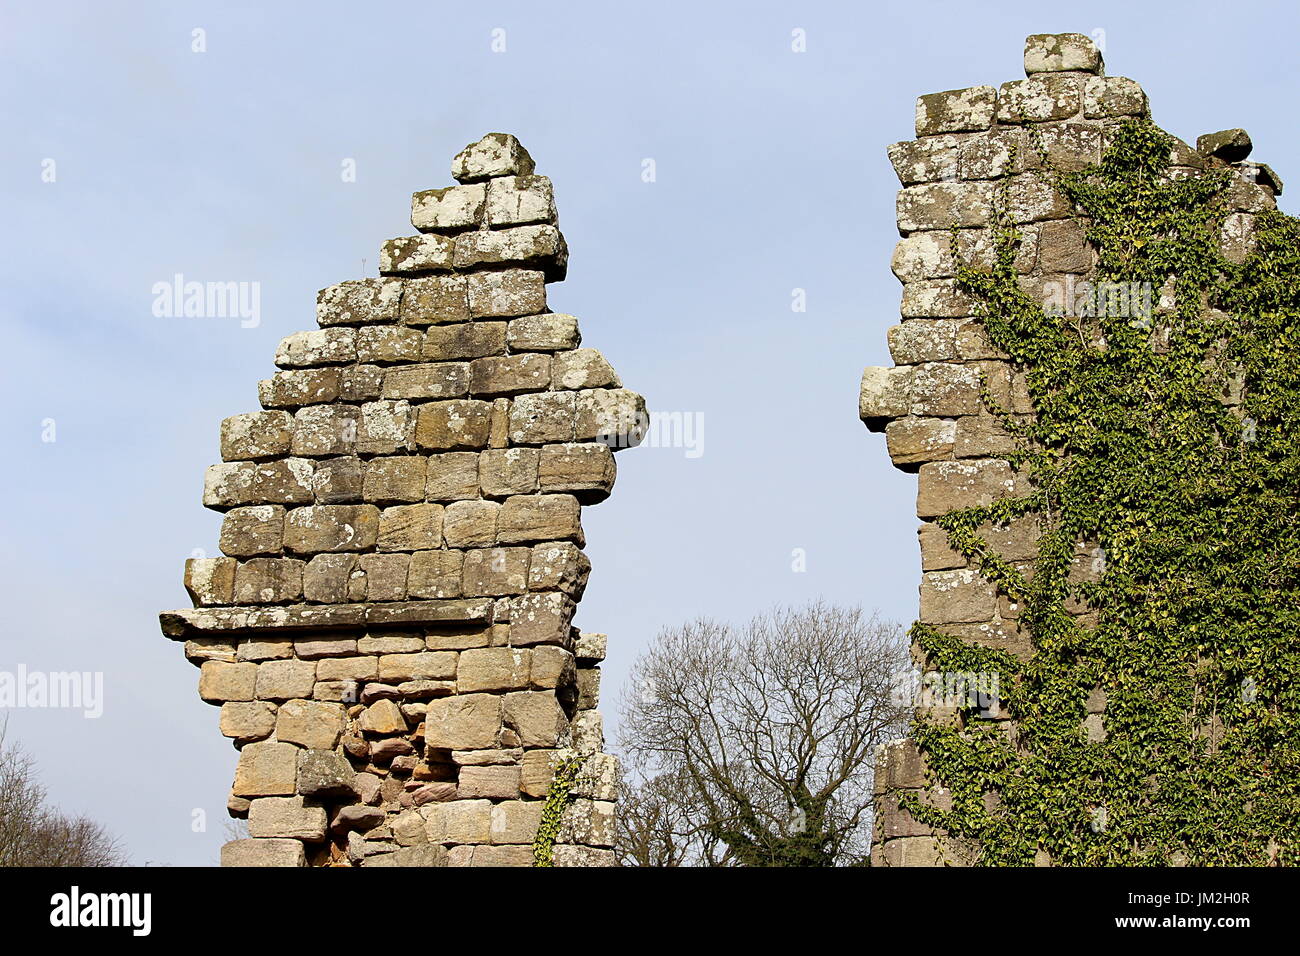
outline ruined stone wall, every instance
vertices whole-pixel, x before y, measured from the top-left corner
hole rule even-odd
[[[1027,658],[1034,649],[1018,622],[1018,608],[948,545],[947,535],[932,522],[937,516],[1023,492],[1025,478],[1004,458],[1015,446],[981,396],[982,381],[995,404],[1021,417],[1034,413],[1023,375],[990,344],[971,298],[957,286],[953,234],[960,257],[977,268],[990,268],[994,249],[990,229],[999,184],[1006,184],[1006,211],[1023,237],[1015,264],[1023,290],[1044,304],[1095,275],[1096,252],[1085,239],[1085,223],[1043,173],[1038,144],[1057,170],[1076,171],[1098,162],[1120,122],[1149,116],[1146,94],[1132,79],[1104,76],[1101,54],[1086,36],[1030,36],[1023,55],[1027,79],[921,96],[916,104],[916,139],[891,146],[888,153],[902,185],[897,201],[898,242],[891,267],[903,285],[900,323],[887,332],[894,367],[865,369],[859,414],[871,431],[883,432],[894,465],[918,476],[917,509],[921,558],[919,621],[971,642]],[[966,864],[977,860],[979,847],[944,838],[899,807],[899,795],[907,790],[942,808],[951,796],[931,778],[916,743],[908,739],[884,748],[877,765],[874,865]],[[1170,172],[1211,167],[1235,169],[1221,245],[1226,258],[1240,263],[1250,245],[1254,215],[1274,207],[1281,183],[1268,167],[1246,162],[1249,138],[1239,130],[1201,137],[1196,151],[1176,139]],[[1035,557],[1039,516],[1030,515],[1004,526],[982,528],[986,540],[1005,558],[1023,568]],[[1084,729],[1091,739],[1105,734],[1105,693],[1090,696]],[[1079,542],[1074,569],[1080,582],[1100,573],[1100,557],[1088,542]],[[937,704],[918,709],[924,720],[961,721],[960,708]],[[1007,712],[986,713],[1014,734]],[[1041,141],[1032,142],[1026,125],[1035,125]],[[1089,609],[1079,604],[1073,612],[1086,618]]]
[[[415,193],[410,220],[420,234],[383,243],[379,278],[347,281],[318,293],[317,330],[289,335],[276,351],[277,372],[258,386],[262,410],[233,416],[220,424],[221,463],[208,468],[202,502],[223,514],[219,557],[188,560],[184,579],[195,608],[162,613],[162,629],[200,669],[199,696],[220,708],[220,729],[241,751],[228,806],[231,816],[247,818],[250,837],[224,846],[222,865],[529,865],[553,843],[554,865],[609,864],[617,764],[603,752],[597,699],[605,636],[579,633],[570,624],[589,574],[579,511],[608,497],[615,481],[614,450],[636,444],[644,427],[644,401],[622,384],[598,351],[582,347],[576,318],[548,311],[545,284],[565,275],[567,250],[557,224],[552,185],[513,136],[492,133],[455,156],[451,172],[460,185]],[[542,828],[545,800],[557,768],[578,766],[575,784],[553,795],[560,819]]]

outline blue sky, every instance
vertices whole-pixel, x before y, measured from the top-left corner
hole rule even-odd
[[[550,287],[551,308],[577,314],[585,337],[656,410],[703,415],[703,455],[650,447],[622,453],[614,497],[583,515],[595,569],[577,623],[611,635],[603,709],[612,724],[620,685],[636,653],[661,628],[701,614],[740,619],[772,603],[823,597],[910,622],[916,611],[915,479],[891,469],[882,442],[855,418],[861,367],[888,363],[884,331],[897,320],[899,286],[890,271],[896,184],[885,147],[910,136],[917,94],[1020,78],[1023,37],[1034,32],[1102,32],[1108,73],[1139,80],[1162,127],[1183,138],[1238,125],[1252,133],[1257,158],[1287,177],[1297,148],[1294,13],[1281,3],[1079,4],[1048,13],[1044,4],[679,3],[458,4],[140,2],[129,6],[46,1],[0,11],[0,105],[9,130],[0,158],[3,363],[0,564],[9,606],[0,630],[0,670],[103,671],[105,713],[95,720],[65,710],[11,710],[8,733],[35,754],[54,799],[68,811],[91,813],[123,837],[137,864],[214,864],[236,753],[196,694],[197,672],[157,630],[157,611],[186,605],[181,564],[196,549],[215,554],[219,516],[200,507],[203,469],[218,458],[219,420],[257,407],[256,380],[269,376],[280,337],[313,326],[316,289],[375,272],[381,241],[408,233],[411,192],[450,184],[451,155],[487,131],[515,132],[553,182],[571,258],[568,281]],[[178,273],[197,281],[260,282],[261,320],[157,318],[151,288]],[[806,53],[791,51],[792,30],[806,31]],[[791,311],[793,289],[806,290],[807,311]],[[793,549],[805,549],[807,571],[792,571]],[[206,52],[192,52],[194,29],[204,30]],[[642,181],[643,160],[654,159],[655,182]],[[356,182],[339,174],[354,159]]]

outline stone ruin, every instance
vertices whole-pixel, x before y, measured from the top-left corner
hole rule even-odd
[[[981,399],[981,376],[998,406],[1026,417],[1034,412],[1023,376],[987,339],[971,299],[958,288],[951,238],[955,229],[960,255],[979,268],[991,264],[990,222],[998,183],[1008,180],[1008,213],[1024,237],[1016,264],[1024,289],[1041,298],[1051,289],[1072,289],[1095,275],[1095,253],[1071,204],[1048,181],[1024,123],[1035,123],[1050,163],[1071,172],[1098,163],[1117,125],[1130,118],[1149,118],[1147,96],[1133,79],[1104,76],[1102,56],[1090,39],[1078,34],[1029,36],[1023,53],[1026,79],[920,96],[915,109],[915,140],[897,143],[887,151],[902,186],[896,199],[899,240],[891,266],[902,285],[901,322],[888,330],[893,367],[867,367],[862,380],[859,415],[870,430],[883,433],[894,466],[918,476],[917,510],[922,571],[918,620],[968,641],[1027,657],[1033,652],[1029,637],[1017,624],[1017,608],[953,550],[935,517],[1020,492],[1023,479],[1003,457],[1015,446]],[[965,865],[975,861],[978,848],[933,831],[899,807],[899,793],[911,791],[946,810],[952,800],[927,774],[924,755],[912,740],[885,746],[877,762],[872,864],[890,866]],[[1215,167],[1236,170],[1220,247],[1229,261],[1242,262],[1250,247],[1255,214],[1273,208],[1282,183],[1268,166],[1246,162],[1251,140],[1241,129],[1201,136],[1194,150],[1176,138],[1170,170]],[[987,541],[1010,562],[1028,562],[1036,556],[1037,518],[1031,514],[1006,526],[983,529]],[[1085,730],[1104,735],[1105,697],[1090,697]],[[1084,545],[1074,559],[1080,581],[1095,573],[1094,556]],[[954,719],[952,707],[921,707],[919,719]]]
[[[564,278],[568,251],[557,224],[552,185],[513,136],[492,133],[457,154],[451,168],[458,185],[415,193],[410,221],[420,234],[383,243],[378,278],[347,281],[318,293],[316,330],[289,335],[277,347],[275,375],[259,383],[260,411],[232,416],[220,424],[221,459],[207,470],[202,503],[223,513],[219,557],[188,560],[183,580],[195,607],[161,614],[162,629],[200,669],[199,696],[220,708],[220,730],[241,750],[227,809],[247,822],[249,837],[225,844],[220,859],[225,866],[534,865],[535,855],[559,865],[610,865],[617,764],[603,752],[601,716],[596,709],[605,635],[580,633],[570,624],[590,573],[579,511],[608,497],[615,481],[614,451],[640,441],[646,408],[597,351],[581,347],[577,319],[547,309],[546,283]],[[565,779],[553,797],[558,819],[542,824],[557,767]]]

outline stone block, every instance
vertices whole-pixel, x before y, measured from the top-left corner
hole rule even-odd
[[[437,550],[416,551],[412,556],[408,573],[408,595],[412,598],[447,599],[462,597],[462,577],[463,553],[459,551]]]
[[[510,600],[510,641],[517,646],[529,646],[539,644],[567,645],[574,608],[574,601],[561,591],[533,592]]]
[[[506,318],[543,313],[546,309],[544,277],[542,272],[525,270],[505,270],[470,274],[466,279],[470,315],[475,318],[486,317],[499,317]]]
[[[295,839],[241,839],[225,843],[221,848],[220,863],[221,867],[302,867],[307,865],[303,841]]]
[[[299,752],[298,759],[297,791],[300,795],[321,799],[350,797],[357,793],[354,786],[357,776],[345,756],[330,749],[307,749]]]
[[[904,234],[922,230],[965,228],[988,225],[993,210],[993,185],[986,182],[938,182],[906,187],[899,192],[896,203],[898,229]]]
[[[470,318],[466,278],[460,275],[448,276],[436,275],[406,280],[401,306],[401,322],[406,325],[421,326],[465,322]]]
[[[382,275],[415,275],[431,272],[449,272],[453,269],[455,244],[451,238],[438,235],[422,235],[396,238],[385,241],[380,248],[379,270]]]
[[[470,376],[470,365],[462,362],[434,363],[395,367],[388,370],[384,375],[383,396],[390,399],[411,399],[415,400],[460,398],[469,394]]]
[[[356,407],[348,405],[312,405],[299,409],[294,415],[293,454],[301,457],[348,455],[355,453],[360,412]]]
[[[541,747],[554,747],[560,744],[568,729],[568,720],[553,691],[520,691],[505,694],[503,700],[503,713],[505,724],[516,732],[522,745],[526,748]]]
[[[479,472],[480,456],[473,452],[451,452],[429,456],[425,494],[427,500],[446,502],[475,498],[479,495]]]
[[[238,663],[210,660],[203,663],[200,668],[199,693],[202,699],[209,702],[248,701],[253,700],[258,668],[256,664],[242,662]]]
[[[220,431],[221,454],[224,461],[243,460],[254,460],[284,455],[289,452],[292,430],[293,418],[285,411],[261,411],[228,417],[222,421]]]
[[[494,502],[478,500],[464,500],[450,503],[446,509],[444,533],[448,547],[455,548],[484,547],[496,543],[498,516],[501,506]]]
[[[924,572],[920,590],[920,623],[940,625],[989,621],[996,613],[997,601],[995,587],[972,569]]]
[[[394,456],[375,458],[365,463],[364,470],[363,495],[365,501],[380,504],[399,502],[421,502],[425,495],[427,458],[420,456]],[[381,515],[381,538],[382,534],[382,519]]]
[[[274,363],[281,368],[297,368],[344,364],[356,362],[356,351],[355,330],[347,327],[332,327],[295,333],[282,339],[277,349]]]
[[[514,399],[511,405],[508,430],[510,443],[523,445],[573,441],[576,429],[578,392],[546,392],[525,394]]]
[[[381,681],[400,682],[419,680],[453,680],[456,676],[458,655],[452,651],[422,651],[415,653],[389,654],[380,656],[378,676]]]
[[[648,428],[648,418],[644,397],[627,389],[601,389],[579,390],[575,407],[575,427],[573,440],[577,442],[599,441],[606,444],[613,450],[637,446]]]
[[[512,395],[524,392],[533,392],[545,389],[550,385],[552,357],[545,353],[521,353],[507,356],[496,356],[477,359],[470,363],[470,391],[476,396]]]
[[[591,561],[577,546],[570,542],[550,542],[533,546],[529,563],[528,591],[562,591],[576,601],[582,597],[591,569]]]
[[[497,799],[514,801],[519,795],[520,768],[516,766],[466,766],[461,768],[458,779],[458,794],[463,799]]]
[[[425,333],[423,356],[425,361],[436,362],[463,361],[501,354],[506,351],[507,333],[507,323],[502,321],[477,321],[431,326]],[[524,350],[512,346],[516,352]]]
[[[195,607],[230,604],[233,600],[234,582],[237,563],[234,558],[223,557],[219,558],[190,558],[185,561],[184,585]]]
[[[998,92],[997,119],[1003,123],[1036,123],[1067,119],[1080,115],[1082,108],[1084,79],[1076,74],[1048,74],[1003,83]]]
[[[277,371],[271,378],[259,382],[259,401],[265,408],[292,409],[307,405],[334,402],[340,397],[340,369],[332,367]]]
[[[517,352],[554,352],[579,348],[581,338],[576,317],[568,314],[554,313],[544,313],[512,319],[508,324],[506,340],[511,350]]]
[[[260,700],[287,700],[311,697],[317,674],[317,664],[310,661],[288,659],[269,661],[257,666],[256,697]]]
[[[501,596],[523,594],[528,590],[529,561],[531,552],[529,548],[493,548],[485,550],[470,550],[465,552],[462,579],[462,592],[466,597],[485,596]]]
[[[445,450],[480,449],[487,446],[491,419],[491,403],[477,400],[451,400],[427,403],[419,408],[415,434],[416,442],[421,448],[440,451]]]
[[[295,794],[298,747],[285,743],[267,741],[248,744],[243,747],[236,770],[232,791],[236,796],[249,797],[274,796],[290,796]]]
[[[506,647],[490,647],[464,650],[460,653],[455,676],[459,694],[486,691],[522,690],[528,688],[531,651],[525,649]]]
[[[312,484],[313,462],[300,458],[289,458],[268,462],[233,462],[210,466],[206,472],[203,501],[205,506],[222,510],[239,505],[280,503],[284,504],[309,503],[315,498]]]
[[[476,227],[482,219],[487,191],[482,183],[419,191],[413,194],[411,220],[413,227],[422,232],[439,231],[456,231]]]
[[[1024,50],[1024,68],[1027,75],[1056,72],[1073,71],[1097,74],[1103,70],[1102,55],[1089,36],[1075,33],[1059,34],[1036,34],[1026,38]]]
[[[320,326],[351,325],[397,321],[402,293],[402,283],[398,280],[382,278],[371,278],[359,280],[350,280],[320,290],[317,296],[317,321]]]
[[[258,557],[240,563],[235,574],[234,601],[238,604],[278,604],[295,602],[302,597],[304,562],[294,559]]]
[[[620,388],[622,384],[617,374],[599,351],[595,349],[585,348],[559,352],[555,354],[552,370],[552,379],[556,389]]]
[[[502,697],[490,694],[476,693],[430,700],[425,719],[425,738],[427,746],[434,749],[455,750],[491,749],[497,747],[502,726]]]
[[[311,842],[318,842],[324,839],[328,821],[325,810],[319,806],[307,804],[301,796],[287,797],[264,797],[252,800],[248,818],[248,831],[253,838],[290,838]]]
[[[296,508],[289,511],[285,523],[284,545],[287,551],[299,554],[312,554],[320,552],[364,551],[374,547],[379,536],[380,509],[373,505],[325,505]]]
[[[424,336],[420,329],[399,325],[385,325],[359,328],[356,335],[357,358],[359,362],[385,364],[420,361],[423,350]]]
[[[552,223],[557,219],[551,180],[547,177],[538,175],[521,175],[517,176],[505,176],[490,180],[487,185],[486,218],[489,225],[495,227],[518,225],[533,223]]]
[[[945,514],[951,511],[974,506],[987,506],[997,499],[1015,494],[1017,478],[1008,463],[998,459],[967,461],[944,461],[922,464],[919,471],[919,488],[917,502],[917,515],[924,518]]]
[[[239,557],[276,554],[281,551],[285,508],[279,505],[260,505],[234,508],[225,513],[220,534],[220,548],[224,554]]]
[[[361,459],[354,456],[344,456],[319,462],[313,472],[312,483],[315,494],[315,504],[340,504],[361,502],[363,490],[363,468]]]
[[[997,93],[990,85],[970,88],[925,95],[918,97],[915,112],[915,130],[918,137],[946,133],[986,130],[992,125],[997,101]]]
[[[304,596],[307,601],[317,603],[344,603],[348,601],[349,580],[356,562],[356,556],[349,554],[317,554],[307,564],[304,571]]]
[[[517,176],[531,176],[536,165],[526,150],[513,135],[502,133],[489,133],[479,140],[468,145],[452,159],[452,176],[460,183],[476,182],[494,177]]]

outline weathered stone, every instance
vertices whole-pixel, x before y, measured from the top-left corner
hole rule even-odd
[[[998,93],[990,86],[981,86],[967,89],[947,91],[918,97],[915,112],[915,129],[917,137],[944,133],[985,130],[992,125]]]
[[[491,417],[491,403],[477,400],[451,400],[434,402],[420,406],[418,414],[415,435],[416,441],[421,448],[437,450],[480,449],[487,446]]]
[[[457,654],[450,651],[423,651],[421,652],[384,655],[379,658],[379,679],[389,681],[436,680],[450,680],[456,678],[457,662]]]
[[[478,500],[465,500],[451,503],[447,506],[444,527],[444,533],[448,547],[457,548],[484,547],[496,542],[498,516],[501,506],[494,502]]]
[[[422,503],[385,508],[381,514],[377,545],[381,551],[414,551],[438,548],[442,545],[444,508],[441,504]]]
[[[390,399],[446,399],[463,397],[469,394],[470,376],[470,367],[466,362],[424,364],[395,367],[387,371],[384,378],[383,397]]]
[[[470,550],[465,553],[462,577],[462,593],[466,596],[499,596],[522,594],[528,590],[528,565],[530,558],[530,548],[494,548],[489,550]]]
[[[467,693],[482,691],[521,690],[528,688],[531,651],[524,649],[505,647],[468,649],[460,654],[456,672],[458,692]]]
[[[485,185],[475,184],[420,191],[412,196],[411,224],[419,231],[456,231],[476,226],[481,220],[486,199]]]
[[[528,590],[535,591],[557,590],[566,593],[575,601],[580,599],[585,589],[591,568],[590,559],[572,542],[548,542],[533,547],[528,567]]]
[[[184,585],[195,606],[204,606],[228,604],[232,602],[237,563],[233,558],[223,557],[221,558],[195,558],[187,559],[185,564]]]
[[[448,237],[435,235],[422,235],[389,239],[381,245],[379,267],[380,275],[413,275],[431,272],[450,272],[454,266],[454,241]]]
[[[531,655],[528,684],[532,689],[545,690],[553,690],[571,685],[579,678],[573,654],[564,648],[552,645],[538,645],[529,652]],[[585,668],[582,673],[598,673],[600,672]],[[594,702],[589,706],[595,706]]]
[[[315,503],[320,504],[339,504],[360,502],[363,491],[363,465],[361,459],[354,456],[344,456],[323,461],[318,463],[312,475],[312,482],[315,493]]]
[[[357,641],[349,639],[338,640],[319,640],[295,642],[293,646],[295,655],[301,660],[313,660],[325,657],[349,656],[357,653]]]
[[[1138,83],[1125,77],[1104,77],[1098,76],[1089,78],[1085,85],[1084,96],[1084,115],[1089,118],[1149,117],[1148,98]]]
[[[422,326],[463,322],[469,319],[469,307],[466,278],[457,274],[456,276],[431,276],[406,280],[401,305],[401,320],[403,324]]]
[[[574,496],[561,494],[511,496],[502,503],[497,523],[497,539],[504,544],[527,543],[570,539],[581,542],[580,504]]]
[[[307,563],[304,573],[304,596],[308,601],[322,603],[342,603],[348,601],[349,582],[351,574],[356,562],[356,556],[348,554],[321,554],[315,556]]]
[[[577,442],[598,441],[607,444],[613,451],[639,445],[649,424],[644,397],[627,389],[599,389],[579,390],[575,407],[575,427],[573,440]]]
[[[348,366],[340,370],[340,381],[339,400],[353,402],[371,401],[379,398],[385,369],[377,365],[365,364],[361,365]]]
[[[307,866],[303,842],[296,839],[241,839],[226,843],[221,847],[220,863],[222,867],[298,867]]]
[[[293,699],[285,702],[279,709],[275,724],[276,740],[297,744],[308,749],[330,751],[336,746],[342,733],[345,716],[342,704],[311,700]],[[311,676],[314,684],[314,666]]]
[[[284,543],[287,551],[300,554],[312,554],[320,552],[364,551],[375,546],[378,537],[380,512],[376,506],[368,505],[325,505],[296,508],[289,511],[285,523]]]
[[[321,681],[347,681],[370,680],[377,677],[378,669],[378,659],[372,655],[346,658],[330,658],[319,660],[316,665],[317,669],[317,679]]]
[[[543,273],[535,271],[515,270],[472,273],[466,279],[470,315],[475,318],[484,317],[513,317],[540,313],[546,310],[544,279]]]
[[[276,709],[274,705],[261,701],[224,702],[221,707],[220,730],[224,736],[232,738],[241,744],[263,739],[269,736],[275,728],[276,718]]]
[[[996,613],[996,593],[993,586],[972,569],[925,572],[920,591],[920,621],[924,624],[944,624],[987,621]]]
[[[293,454],[299,456],[318,456],[349,455],[355,452],[360,413],[356,407],[345,405],[314,405],[299,409],[294,415]]]
[[[337,833],[345,833],[351,831],[363,832],[371,830],[380,825],[386,820],[387,815],[381,808],[369,806],[348,805],[339,808],[331,822],[331,831]]]
[[[295,333],[283,339],[276,352],[275,363],[280,368],[294,368],[344,364],[356,361],[355,329],[346,327],[334,327]]]
[[[479,472],[480,456],[472,452],[452,452],[429,456],[425,494],[425,498],[431,501],[448,502],[478,497],[479,492]]]
[[[340,372],[339,368],[325,367],[276,372],[271,379],[259,381],[259,401],[265,408],[292,409],[311,404],[334,402],[340,397]]]
[[[357,325],[380,322],[392,322],[397,319],[402,292],[402,285],[400,281],[389,279],[364,279],[347,281],[320,290],[317,296],[317,321],[320,326]]]
[[[289,458],[270,462],[236,462],[213,465],[205,472],[204,506],[221,510],[240,505],[279,503],[285,504],[308,503],[315,499],[312,484],[313,463],[303,458]]]
[[[242,749],[236,771],[233,789],[234,795],[247,797],[270,796],[289,796],[295,794],[298,748],[285,743],[267,741],[247,744]]]
[[[227,512],[223,520],[220,536],[220,545],[222,552],[228,555],[241,557],[274,554],[281,552],[285,507],[278,505],[259,505],[234,508]]]
[[[460,183],[475,182],[493,177],[516,176],[530,177],[533,173],[535,164],[528,152],[513,135],[502,133],[489,133],[479,140],[468,145],[455,156],[452,162],[452,176]]]
[[[574,646],[574,654],[580,661],[589,662],[596,662],[603,661],[606,656],[608,639],[606,634],[584,632],[579,634]]]
[[[899,192],[897,200],[897,221],[899,230],[904,233],[921,230],[963,228],[987,225],[992,212],[993,186],[986,182],[955,183],[939,182],[906,187]]]
[[[1006,461],[991,459],[970,461],[945,461],[923,464],[920,469],[919,491],[917,502],[917,514],[921,517],[933,517],[962,508],[988,505],[999,498],[1011,495],[1016,487],[1015,475]]]
[[[1103,67],[1101,53],[1091,39],[1086,35],[1074,33],[1032,35],[1026,38],[1024,50],[1024,69],[1027,74],[1073,71],[1092,73],[1100,73]]]
[[[404,326],[384,325],[359,328],[356,335],[357,358],[359,362],[387,364],[402,362],[419,362],[423,350],[424,334],[418,329]]]
[[[288,797],[264,797],[252,800],[249,812],[248,827],[250,835],[255,838],[291,838],[312,842],[318,842],[324,839],[328,820],[324,809],[318,806],[306,804],[302,796]]]
[[[447,849],[441,846],[421,845],[404,847],[393,852],[367,857],[363,865],[367,867],[415,867],[420,868],[449,866]]]
[[[901,183],[905,185],[941,181],[955,181],[961,177],[959,165],[961,138],[949,135],[926,136],[920,140],[900,142],[890,145],[887,150],[888,156]],[[975,139],[983,140],[984,136]]]
[[[271,604],[292,602],[298,600],[302,594],[304,562],[294,559],[261,557],[241,562],[236,571],[235,578],[234,599],[237,604]]]
[[[1075,74],[1048,74],[1004,83],[998,91],[997,118],[1002,123],[1021,123],[1042,122],[1072,118],[1082,111],[1083,78]]]
[[[286,659],[293,657],[293,644],[287,640],[270,640],[266,641],[248,640],[240,643],[238,649],[238,660],[256,662],[274,659]]]
[[[550,384],[552,357],[547,353],[521,353],[515,355],[480,358],[470,363],[471,376],[470,390],[475,396],[510,395],[526,392],[543,390]]]
[[[571,315],[558,313],[544,313],[512,319],[508,324],[506,340],[511,350],[517,352],[555,352],[578,348],[581,342],[577,318]]]
[[[886,428],[887,448],[893,463],[898,467],[951,458],[957,429],[957,422],[951,419],[923,418],[909,416],[892,421]]]
[[[293,418],[285,411],[262,411],[232,416],[222,421],[220,431],[221,453],[224,461],[270,458],[287,454],[289,450]]]
[[[509,441],[515,444],[541,444],[551,442],[570,442],[574,439],[577,416],[577,392],[547,392],[520,395],[511,402],[509,425]]]
[[[317,663],[290,659],[269,661],[258,666],[256,685],[256,697],[260,700],[287,700],[310,697],[316,679]]]
[[[537,223],[553,223],[557,217],[551,180],[547,177],[538,175],[519,175],[493,179],[487,185],[486,219],[492,227]]]
[[[466,766],[461,769],[458,782],[458,795],[464,799],[476,799],[480,798],[513,800],[519,796],[520,769],[516,766]]]
[[[462,596],[461,582],[462,578],[463,553],[459,551],[435,550],[418,551],[412,555],[408,573],[408,595],[413,598],[456,598]]]
[[[575,602],[563,592],[534,592],[511,600],[510,608],[511,622],[511,642],[518,646],[529,646],[537,644],[566,644],[571,621]]]
[[[557,842],[599,847],[612,847],[614,842],[614,803],[607,801],[594,801],[589,799],[580,798],[572,800],[561,815],[561,822]]]
[[[483,799],[430,803],[420,810],[427,820],[426,834],[430,843],[478,844],[489,842],[491,834],[491,823],[492,805],[490,801]]]
[[[425,361],[433,362],[462,361],[505,353],[507,338],[507,323],[500,321],[478,321],[432,326],[426,330],[422,354]],[[524,351],[520,347],[512,345],[514,351]]]
[[[567,246],[558,228],[548,223],[516,226],[500,229],[465,232],[456,237],[453,261],[455,268],[465,270],[481,265],[515,265],[542,270],[550,281],[563,280],[567,267]]]
[[[497,745],[502,726],[502,698],[493,694],[474,693],[433,700],[429,702],[425,723],[425,738],[427,747],[448,750],[464,750],[493,748]]]
[[[1249,155],[1253,147],[1250,136],[1244,129],[1234,128],[1198,136],[1196,144],[1196,151],[1204,156],[1211,156],[1229,163],[1241,162]]]
[[[379,735],[403,733],[407,731],[407,724],[398,704],[393,701],[384,699],[378,701],[366,708],[361,717],[360,725],[363,732]]]
[[[568,728],[568,721],[554,693],[549,691],[522,691],[504,694],[503,714],[506,725],[515,730],[523,747],[553,747],[559,744]]]

